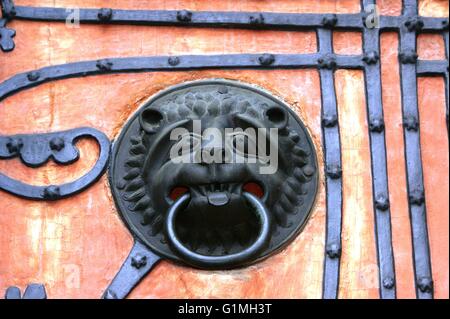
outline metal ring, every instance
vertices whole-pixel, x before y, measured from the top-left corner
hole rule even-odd
[[[230,268],[234,266],[240,265],[252,259],[268,242],[270,233],[270,216],[264,204],[255,196],[244,191],[243,195],[247,201],[253,208],[260,222],[260,231],[256,240],[252,245],[240,252],[233,254],[221,256],[208,256],[196,253],[185,246],[179,239],[175,230],[175,220],[178,214],[186,208],[190,200],[190,194],[184,194],[169,208],[165,223],[165,228],[168,240],[172,247],[184,261],[194,266],[202,268]]]

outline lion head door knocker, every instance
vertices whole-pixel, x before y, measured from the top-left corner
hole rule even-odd
[[[129,119],[113,146],[109,175],[113,195],[119,212],[135,239],[135,246],[119,272],[105,293],[104,298],[124,298],[160,258],[203,269],[227,269],[249,265],[269,256],[289,243],[299,232],[306,221],[315,199],[318,181],[316,156],[312,141],[300,120],[285,104],[264,91],[236,82],[221,80],[209,80],[187,83],[171,88],[155,96]]]

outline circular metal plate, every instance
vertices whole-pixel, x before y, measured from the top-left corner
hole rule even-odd
[[[134,236],[147,245],[156,253],[177,262],[184,262],[172,249],[168,243],[163,226],[167,212],[174,201],[176,190],[190,191],[193,199],[180,220],[179,232],[187,247],[200,254],[211,256],[220,256],[238,252],[252,243],[258,228],[250,213],[240,199],[244,188],[249,185],[258,185],[263,194],[258,194],[270,213],[272,227],[269,242],[257,256],[233,267],[244,266],[266,257],[289,243],[300,231],[306,222],[315,200],[318,183],[317,161],[313,143],[306,129],[294,112],[283,102],[263,90],[237,82],[222,80],[206,80],[181,84],[159,93],[148,101],[129,119],[114,144],[109,175],[113,195],[120,214]],[[194,122],[201,125],[201,134],[212,127],[224,133],[226,129],[264,129],[277,131],[276,171],[261,174],[261,167],[267,164],[263,161],[252,163],[173,163],[171,152],[180,139],[171,139],[174,130],[180,128],[188,131],[191,139],[198,138]],[[274,141],[271,137],[267,139],[266,156],[270,153]],[[200,140],[200,149],[205,144]],[[270,163],[276,162],[270,156]]]

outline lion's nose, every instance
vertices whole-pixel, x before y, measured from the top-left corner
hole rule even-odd
[[[227,157],[225,149],[221,147],[210,147],[208,148],[202,148],[198,154],[197,155],[198,163],[202,165],[215,164],[221,164],[226,163],[227,159]]]

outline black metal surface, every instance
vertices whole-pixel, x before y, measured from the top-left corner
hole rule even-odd
[[[29,284],[26,288],[22,297],[21,292],[21,291],[18,287],[12,286],[7,289],[5,295],[5,299],[47,299],[47,295],[46,293],[45,286],[41,284]]]
[[[106,8],[79,8],[80,23],[123,24],[132,24],[154,26],[164,25],[179,26],[243,28],[284,29],[294,30],[324,27],[336,29],[363,30],[366,13],[348,14],[312,14],[257,12],[239,12],[197,11],[181,10],[177,11],[163,10],[125,10]],[[65,22],[73,11],[63,8],[14,6],[11,0],[1,0],[5,16],[9,19],[14,19],[38,21],[54,21]],[[408,24],[410,28],[416,28],[417,24],[408,17],[400,16],[379,16],[379,30],[386,30],[398,29],[400,25]],[[445,31],[447,19],[437,18],[420,18],[420,31]]]
[[[244,266],[266,257],[283,247],[292,240],[305,224],[316,195],[318,179],[316,158],[312,142],[306,130],[293,112],[282,102],[263,91],[237,82],[222,80],[207,80],[181,84],[162,92],[145,104],[127,123],[114,145],[109,175],[114,198],[119,211],[133,234],[158,254],[177,262],[183,262],[201,268],[213,268],[226,269]],[[262,162],[252,163],[209,163],[204,161],[175,164],[169,156],[171,149],[180,142],[169,139],[172,129],[183,127],[194,136],[204,134],[206,129],[216,128],[226,135],[225,128],[278,129],[278,169],[272,174],[261,174]],[[264,222],[260,225],[250,209],[246,204],[244,186],[248,183],[256,183],[265,191],[261,201],[269,213],[273,225],[270,229],[270,238],[265,246],[258,247],[258,254],[235,260],[231,256],[244,250],[253,243],[258,241],[258,231],[269,226]],[[168,238],[164,229],[170,209],[175,202],[169,195],[176,187],[184,187],[193,196],[176,225],[180,241],[194,253],[206,256],[201,263],[188,258],[173,246],[175,236]],[[201,143],[199,150],[191,150],[193,157],[209,150],[210,145]],[[201,132],[195,133],[194,123],[197,119],[201,124]],[[214,152],[228,152],[223,143],[220,149],[214,148]],[[235,150],[226,156],[242,156]],[[267,141],[274,142],[267,131]],[[280,116],[271,117],[274,111]],[[227,256],[221,261],[219,256]]]
[[[253,69],[298,68],[307,68],[316,67],[322,57],[320,54],[278,54],[274,55],[262,54],[232,54],[228,55],[194,55],[174,57],[165,56],[145,57],[118,58],[81,62],[52,66],[16,75],[0,84],[0,101],[16,92],[48,82],[68,78],[84,76],[117,73],[161,71],[172,71],[199,69],[231,69],[249,68]],[[362,56],[353,56],[333,55],[336,66],[342,68],[359,69],[363,68]],[[175,58],[178,63],[173,63]],[[274,59],[272,63],[267,62]]]
[[[380,296],[384,299],[391,299],[396,298],[394,260],[392,244],[391,223],[389,204],[389,196],[386,152],[382,98],[381,77],[381,68],[379,58],[380,52],[379,29],[374,28],[372,29],[366,28],[363,33],[363,47],[366,65],[365,70],[365,77],[366,97],[371,155],[373,195],[375,218],[375,226],[377,246],[377,253],[379,269]],[[363,11],[375,4],[375,0],[363,0]]]
[[[325,165],[327,213],[327,217],[324,270],[323,283],[323,298],[328,299],[334,299],[338,297],[341,244],[342,206],[342,176],[341,153],[337,103],[335,89],[334,74],[334,70],[328,67],[320,68],[320,75],[322,102],[322,124]],[[329,55],[333,53],[332,36],[332,31],[327,29],[319,29],[317,33],[320,53],[324,55]]]
[[[13,50],[15,46],[13,39],[14,38],[16,33],[15,30],[6,27],[6,19],[0,19],[0,49],[4,52],[8,52]]]
[[[410,56],[417,51],[416,44],[416,30],[411,30],[406,26],[402,26],[400,30],[400,61],[402,106],[403,116],[405,121],[404,126],[404,134],[407,180],[410,216],[411,220],[416,288],[418,298],[433,298],[432,284],[428,284],[432,281],[431,265],[428,236],[426,210],[423,179],[420,142],[419,116],[417,92],[416,62],[415,59],[406,59],[402,58],[402,54],[406,54]],[[417,0],[404,0],[403,15],[407,17],[416,17],[418,13]],[[412,126],[411,123],[417,123]]]
[[[188,206],[191,200],[191,194],[183,194],[171,207],[168,212],[165,220],[165,230],[169,244],[184,261],[198,267],[211,268],[223,268],[232,267],[235,265],[239,265],[253,259],[266,246],[271,234],[272,225],[270,213],[260,199],[251,193],[243,192],[242,196],[244,197],[248,205],[254,209],[256,216],[260,223],[257,237],[252,244],[243,250],[237,253],[219,256],[208,256],[197,253],[192,249],[183,243],[177,233],[176,221],[179,216]]]
[[[80,154],[74,144],[81,138],[91,138],[95,139],[99,146],[100,151],[98,160],[92,169],[86,174],[75,181],[60,185],[36,186],[26,184],[8,177],[0,172],[0,189],[4,190],[15,195],[30,199],[39,200],[56,200],[64,198],[80,192],[85,189],[98,180],[105,170],[109,159],[110,143],[109,139],[100,131],[90,128],[79,128],[61,132],[41,134],[16,135],[12,136],[0,136],[0,159],[8,159],[19,157],[24,164],[33,168],[41,166],[48,162],[50,159],[61,165],[68,165],[78,160]]]
[[[129,255],[126,259],[121,268],[111,283],[105,291],[102,297],[104,299],[125,299],[132,290],[150,271],[161,259],[158,255],[156,255],[143,244],[136,240]]]

